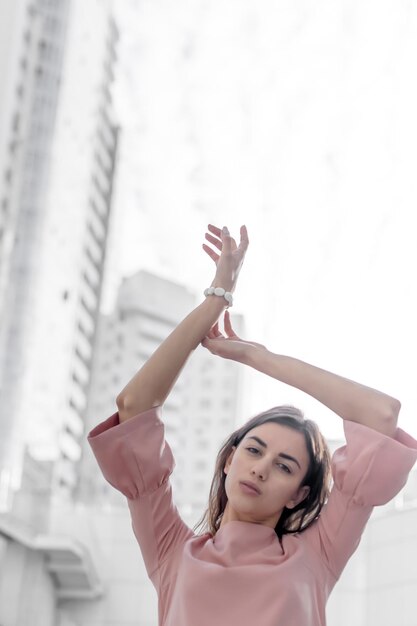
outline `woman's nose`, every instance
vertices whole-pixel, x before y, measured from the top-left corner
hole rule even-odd
[[[253,474],[257,475],[262,478],[265,478],[266,474],[266,468],[265,464],[256,464],[252,469]]]

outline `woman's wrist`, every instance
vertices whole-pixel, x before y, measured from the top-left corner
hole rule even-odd
[[[228,303],[224,297],[220,297],[214,294],[210,294],[205,297],[205,302],[207,302],[209,308],[213,308],[214,310],[218,311],[219,318],[224,310],[229,306]]]
[[[230,281],[219,279],[215,277],[212,282],[210,286],[211,287],[219,287],[224,288],[226,292],[231,292],[232,294],[235,288],[235,285],[230,282],[232,281]]]
[[[255,369],[259,369],[259,368],[269,352],[265,346],[255,343],[248,342],[245,352],[245,364]]]

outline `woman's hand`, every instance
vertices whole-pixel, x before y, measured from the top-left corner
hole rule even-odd
[[[235,239],[231,236],[226,227],[222,229],[209,224],[207,229],[211,232],[205,234],[205,238],[219,250],[220,254],[216,253],[212,248],[205,244],[202,245],[205,252],[212,258],[216,265],[216,273],[211,286],[216,287],[222,287],[228,291],[233,292],[240,272],[249,242],[246,226],[241,226],[240,231],[240,242],[238,247]]]
[[[261,344],[243,340],[236,335],[232,327],[228,310],[224,312],[224,326],[227,337],[224,336],[219,330],[217,321],[212,327],[207,335],[200,344],[209,350],[213,354],[229,359],[244,363],[246,363],[250,352],[254,349],[266,350],[266,347]]]

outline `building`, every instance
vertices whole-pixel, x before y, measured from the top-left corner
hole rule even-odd
[[[10,276],[19,266],[21,274],[27,274],[29,270],[25,261],[33,251],[28,246],[35,246],[42,224],[42,213],[37,207],[44,202],[59,90],[65,46],[69,4],[67,0],[52,3],[23,0],[11,3],[6,0],[1,0],[0,7],[2,18],[0,24],[0,135],[2,139],[0,147],[0,319],[4,320],[7,313],[5,306],[13,295],[19,300],[19,296],[11,293]],[[25,229],[30,229],[31,237],[25,237]]]
[[[91,361],[100,301],[117,150],[118,130],[113,114],[111,89],[114,73],[118,32],[108,2],[95,0],[86,4],[79,0],[47,2],[39,0],[31,3],[7,3],[9,24],[15,41],[14,54],[6,56],[14,71],[7,69],[10,80],[22,80],[23,95],[2,114],[1,123],[6,126],[5,115],[9,121],[10,142],[17,142],[15,150],[10,152],[0,190],[1,202],[8,208],[2,223],[1,283],[0,448],[2,491],[11,493],[20,486],[25,446],[35,460],[55,460],[53,483],[69,494],[75,487],[91,368]]]
[[[39,275],[37,261],[40,251],[53,138],[66,38],[68,15],[68,2],[53,3],[20,1],[12,3],[2,0],[0,6],[2,18],[0,26],[0,45],[2,49],[0,56],[0,128],[2,140],[0,147],[0,394],[1,401],[0,426],[0,490],[11,482],[11,468],[21,464],[22,452],[19,441],[23,427],[20,400],[22,396],[23,374],[28,353],[31,346],[30,332],[33,324],[32,314]]]
[[[12,3],[1,0],[0,45],[0,126],[2,141],[0,147],[0,580],[0,623],[9,626],[73,626],[60,609],[60,603],[78,598],[85,601],[102,595],[100,552],[94,549],[95,538],[90,519],[69,497],[76,483],[95,335],[105,260],[119,132],[112,109],[112,90],[118,33],[109,2],[96,0],[86,4],[79,0],[21,0]]]

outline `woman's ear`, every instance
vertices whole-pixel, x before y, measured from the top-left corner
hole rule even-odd
[[[291,509],[295,507],[296,506],[307,497],[310,491],[310,487],[308,486],[304,486],[299,488],[297,495],[286,504],[286,508]]]

